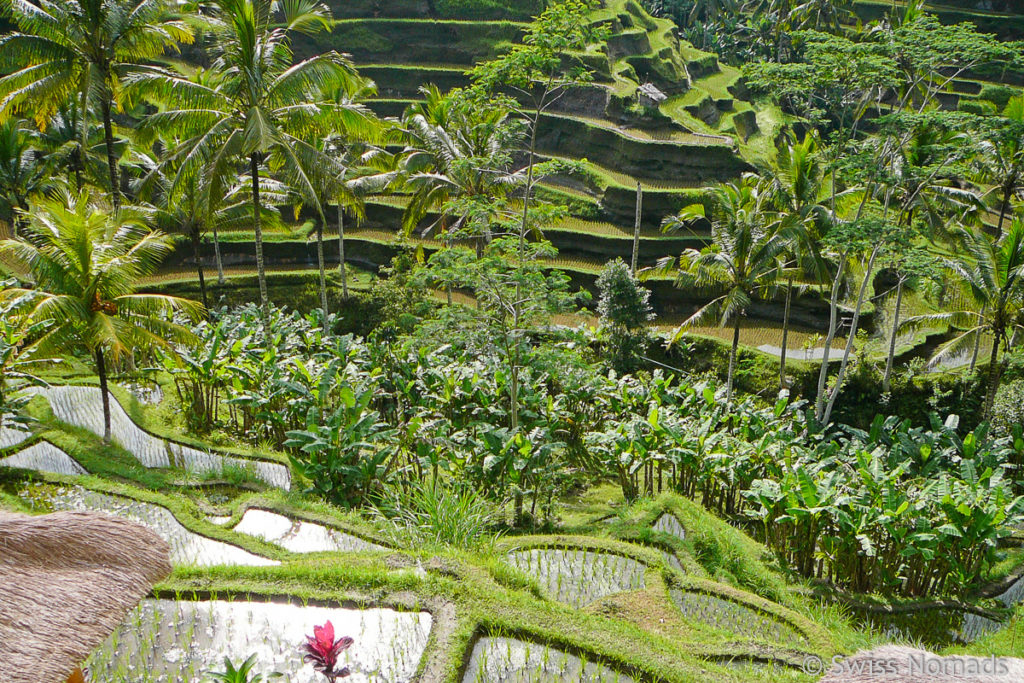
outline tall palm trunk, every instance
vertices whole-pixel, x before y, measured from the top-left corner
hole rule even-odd
[[[200,250],[200,231],[198,225],[196,223],[191,227],[190,234],[193,250],[193,255],[195,260],[203,307],[209,311],[209,303],[205,277]]]
[[[980,346],[982,334],[982,328],[980,323],[975,334],[975,341],[969,368],[969,369],[972,374],[975,370],[980,351]],[[980,317],[983,321],[987,311],[987,306],[983,306]]]
[[[989,363],[986,395],[983,414],[984,419],[990,419],[1000,379],[999,356],[1000,341],[1003,335],[1003,330],[993,328],[993,343]]]
[[[734,325],[733,336],[730,354],[727,382],[727,406],[731,406],[733,390],[735,368],[736,364],[740,334],[740,329],[741,315],[736,315]]]
[[[338,204],[337,222],[339,241],[339,272],[341,279],[343,298],[348,299],[347,277],[345,263],[345,258],[344,211],[340,198]]]
[[[1000,212],[995,239],[998,240],[1002,237],[1002,232],[1006,214],[1013,191],[1012,184],[1004,190],[1003,196],[1000,208]]]
[[[108,98],[104,98],[101,108],[103,121],[104,135],[107,156],[112,203],[115,211],[119,211],[121,202],[119,179],[112,127],[111,104]]]
[[[887,394],[890,390],[892,369],[893,369],[901,307],[902,303],[904,281],[900,279],[897,286],[896,300],[887,358],[887,362],[883,380],[883,392]]]
[[[212,232],[216,265],[218,276],[218,285],[223,286],[225,281],[223,262],[220,247],[218,231],[215,222],[212,228]]]
[[[786,371],[788,347],[788,337],[793,285],[793,279],[791,275],[787,281],[782,337],[780,361],[780,391],[785,389],[787,385],[786,380]]]
[[[111,443],[111,415],[106,366],[104,355],[102,349],[97,349],[95,353],[95,358],[100,385],[102,400],[104,428],[103,441],[106,445]]]
[[[323,241],[323,226],[325,219],[322,215],[316,224],[317,248],[317,253],[319,276],[320,299],[321,307],[325,317],[328,313],[326,282]]]
[[[269,306],[263,248],[263,240],[261,224],[261,210],[259,186],[259,156],[256,152],[250,155],[250,169],[252,188],[253,214],[253,221],[255,236],[255,247],[261,310],[265,324],[269,319]]]

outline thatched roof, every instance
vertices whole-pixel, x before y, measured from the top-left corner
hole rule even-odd
[[[154,584],[170,573],[169,546],[152,531],[135,523],[95,513],[65,512],[37,516],[0,512],[0,681],[7,683],[61,683],[102,643]]]
[[[927,651],[891,645],[860,652],[838,663],[818,683],[1008,683],[1012,681],[1024,681],[1024,659],[959,656],[941,657]]]

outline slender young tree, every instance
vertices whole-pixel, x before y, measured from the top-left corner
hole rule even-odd
[[[32,114],[39,129],[44,129],[50,119],[60,108],[77,105],[81,112],[99,111],[106,149],[110,189],[114,209],[118,210],[121,200],[112,116],[125,102],[123,82],[165,51],[192,41],[192,33],[188,25],[174,14],[176,6],[168,0],[37,0],[1,0],[0,11],[14,24],[16,31],[0,36],[0,72],[7,74],[0,79],[0,117],[22,114]],[[83,127],[83,139],[88,129]]]
[[[475,88],[481,91],[481,102],[503,93],[512,91],[513,98],[505,98],[506,106],[526,123],[528,141],[525,174],[517,239],[521,264],[528,261],[527,239],[531,232],[539,232],[531,222],[533,193],[538,178],[536,174],[538,133],[544,116],[571,88],[592,80],[592,72],[572,55],[605,35],[604,26],[596,26],[590,14],[596,7],[594,0],[560,0],[551,3],[526,29],[523,41],[498,58],[478,65],[471,73]],[[510,374],[512,430],[519,428],[519,368],[513,363]],[[512,324],[518,328],[522,316],[523,295],[517,291]]]
[[[30,278],[30,287],[9,287],[0,291],[0,303],[13,303],[17,312],[26,314],[30,321],[52,323],[38,343],[42,351],[85,352],[94,361],[103,397],[104,441],[110,442],[110,409],[108,387],[109,363],[138,348],[158,346],[172,350],[175,343],[188,343],[194,338],[188,328],[172,320],[175,312],[196,320],[204,310],[194,302],[162,294],[135,293],[141,279],[153,272],[173,247],[171,240],[162,233],[149,231],[146,213],[129,205],[114,213],[95,204],[87,191],[74,196],[60,195],[32,206],[22,240],[0,241],[0,254],[13,262],[15,270]]]

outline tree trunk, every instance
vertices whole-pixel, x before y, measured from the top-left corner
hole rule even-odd
[[[860,313],[863,305],[866,292],[877,256],[881,247],[876,245],[872,250],[861,285],[856,304],[849,334],[840,366],[835,383],[829,395],[828,403],[821,424],[828,424],[835,402],[840,392],[849,358],[856,336]]]
[[[786,371],[788,347],[788,336],[793,284],[793,278],[789,277],[787,281],[782,338],[780,361],[780,391],[784,390],[787,386],[786,377]]]
[[[111,416],[109,395],[107,377],[107,373],[104,355],[102,349],[97,349],[95,353],[95,358],[100,385],[102,400],[104,428],[103,440],[104,444],[110,444],[111,440]]]
[[[525,254],[525,241],[528,224],[528,212],[533,180],[535,162],[537,129],[539,122],[539,108],[532,121],[528,163],[528,170],[523,202],[523,209],[519,233],[518,252],[521,265]],[[515,432],[518,426],[518,380],[517,353],[509,356],[510,363],[511,387],[511,407],[512,431]],[[518,326],[521,317],[522,299],[521,284],[517,277],[515,300],[513,304],[513,342],[517,339]]]
[[[979,324],[975,337],[975,341],[970,364],[969,368],[969,372],[973,373],[975,370],[980,350],[980,346],[982,333],[982,330]],[[981,317],[984,318],[987,310],[987,306],[982,308]]]
[[[828,331],[824,344],[823,353],[818,381],[815,409],[815,419],[820,425],[824,411],[826,396],[826,386],[828,374],[828,366],[832,344],[835,338],[837,328],[838,306],[838,300],[845,264],[846,254],[842,253],[840,257],[830,296],[830,319]]]
[[[254,153],[250,156],[250,170],[252,187],[253,215],[253,221],[255,236],[255,246],[261,311],[265,323],[269,322],[269,306],[264,259],[261,220],[261,210],[259,186],[259,161],[258,154]]]
[[[111,104],[108,98],[104,98],[101,108],[108,165],[109,174],[109,178],[111,185],[111,198],[115,212],[119,211],[121,202],[119,179],[112,127],[112,121],[110,108]]]
[[[995,328],[993,331],[993,344],[990,356],[988,372],[987,389],[983,414],[984,419],[988,420],[991,419],[991,415],[1000,380],[999,353],[1000,342],[1003,331]]]
[[[340,198],[338,204],[337,222],[339,241],[339,272],[341,279],[343,298],[348,299],[347,275],[345,264],[344,222],[344,211]]]
[[[1003,198],[1000,209],[1000,212],[995,239],[998,240],[1002,237],[1002,231],[1006,213],[1012,193],[1012,186],[1007,188],[1004,192]]]
[[[903,294],[903,280],[900,278],[897,288],[895,308],[887,358],[887,362],[883,380],[883,393],[889,393],[891,384],[891,377],[894,361],[899,324],[900,312]]]
[[[734,324],[733,336],[730,354],[727,381],[727,406],[731,406],[733,390],[734,377],[739,341],[741,316],[737,314]]]
[[[201,294],[201,298],[203,306],[208,311],[209,307],[208,295],[205,280],[205,276],[200,253],[200,233],[198,225],[193,225],[190,232],[193,249],[193,253],[196,264],[197,273]]]
[[[637,269],[640,240],[640,234],[642,215],[642,211],[643,193],[641,183],[637,181],[636,199],[635,220],[631,262],[631,273],[635,278]]]
[[[212,229],[216,265],[218,276],[218,285],[223,286],[225,281],[224,271],[217,228],[215,222]]]
[[[317,248],[317,253],[319,277],[320,295],[321,308],[325,317],[328,315],[328,311],[325,268],[323,242],[323,226],[325,219],[322,215],[316,224]]]

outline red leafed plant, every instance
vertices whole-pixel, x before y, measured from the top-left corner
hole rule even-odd
[[[354,639],[346,636],[336,639],[333,624],[328,620],[323,626],[314,626],[313,636],[306,636],[307,641],[302,647],[305,661],[313,663],[314,669],[322,673],[327,679],[333,683],[336,679],[348,677],[351,673],[347,667],[337,668],[339,655],[353,645]]]

